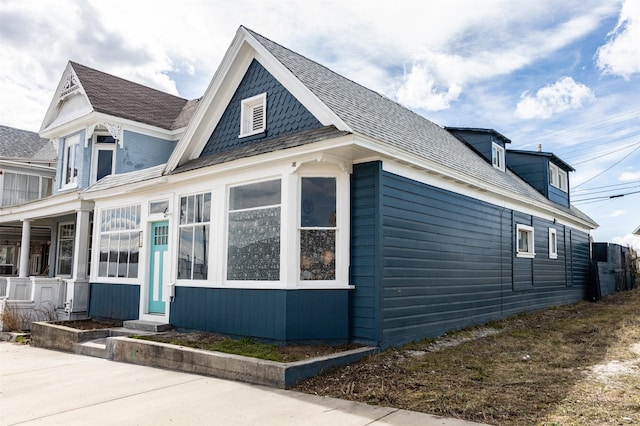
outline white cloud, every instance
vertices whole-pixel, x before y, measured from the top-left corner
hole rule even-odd
[[[548,118],[557,113],[573,109],[577,109],[582,107],[584,103],[594,100],[595,96],[590,88],[582,84],[576,82],[570,77],[564,77],[555,83],[540,88],[533,97],[527,92],[522,93],[520,102],[518,103],[516,111],[516,116],[524,119],[539,118]]]
[[[629,181],[640,180],[640,172],[624,172],[619,176],[618,180],[621,181]]]
[[[632,234],[627,234],[622,237],[613,237],[611,242],[624,246],[629,246],[640,252],[640,237]]]
[[[619,75],[627,79],[632,74],[640,72],[640,48],[638,47],[640,43],[640,2],[636,0],[624,0],[617,25],[609,35],[610,39],[607,43],[599,48],[596,54],[596,64],[604,73],[608,74]]]
[[[626,212],[623,210],[615,210],[617,211],[613,211],[610,215],[609,213],[609,217],[617,217],[625,215]]]

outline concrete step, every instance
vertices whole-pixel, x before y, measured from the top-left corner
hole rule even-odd
[[[98,339],[90,340],[76,344],[76,353],[82,355],[91,356],[101,358],[106,358],[106,338],[100,338]]]
[[[123,327],[129,329],[151,332],[162,332],[171,330],[171,325],[169,324],[151,321],[141,320],[129,320],[123,322]]]

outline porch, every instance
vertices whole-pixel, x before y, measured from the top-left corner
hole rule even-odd
[[[44,321],[78,319],[86,317],[86,315],[72,313],[73,301],[71,297],[75,292],[73,280],[66,280],[59,278],[53,278],[32,276],[30,277],[0,277],[0,331],[21,330],[29,330],[33,321]]]

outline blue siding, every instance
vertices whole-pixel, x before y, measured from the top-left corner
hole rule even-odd
[[[262,142],[269,139],[322,127],[321,123],[257,61],[253,60],[220,120],[208,141],[201,155],[206,156],[244,146]],[[266,132],[245,138],[239,138],[240,128],[241,100],[267,92],[267,103]]]
[[[348,312],[349,290],[279,290],[200,288],[177,286],[175,301],[171,304],[170,321],[175,328],[202,330],[237,336],[247,336],[278,341],[320,340],[325,341],[345,341],[349,339]]]
[[[548,198],[549,181],[548,170],[548,159],[544,157],[536,155],[532,155],[510,151],[506,153],[506,163],[508,167],[530,185]]]
[[[381,166],[380,162],[355,165],[351,179],[351,235],[350,284],[355,286],[351,299],[351,335],[353,340],[377,343],[381,339],[380,306],[380,267],[381,219],[379,198],[380,190]]]
[[[575,230],[567,230],[548,221],[496,206],[388,173],[382,172],[382,226],[383,234],[380,284],[382,288],[380,346],[386,347],[441,334],[447,331],[553,305],[578,301],[585,298],[588,290],[588,235]],[[537,256],[533,259],[516,258],[515,253],[515,231],[517,222],[534,226]],[[558,259],[548,259],[548,229],[552,225],[558,232]],[[567,279],[567,265],[572,262],[573,286]],[[357,246],[359,242],[356,236],[352,245]],[[351,261],[358,265],[355,255]],[[567,238],[571,249],[567,250]]]
[[[89,316],[93,317],[111,319],[124,320],[137,319],[139,315],[140,287],[138,285],[116,284],[90,283]]]
[[[125,130],[123,137],[123,148],[117,146],[115,151],[116,161],[115,173],[117,174],[140,170],[166,163],[176,144],[176,141],[170,141],[128,131]]]
[[[481,132],[474,130],[448,129],[448,131],[471,147],[485,158],[491,164],[493,160],[492,157],[493,155],[492,144],[495,143],[503,148],[506,148],[504,142],[493,137],[492,133],[485,132]]]

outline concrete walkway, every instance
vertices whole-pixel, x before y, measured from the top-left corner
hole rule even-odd
[[[403,425],[444,425],[459,426],[476,424],[453,419],[446,419],[410,411],[368,405],[332,398],[328,398],[184,373],[109,361],[103,359],[58,352],[5,342],[0,342],[0,425],[26,424],[69,425],[160,425],[164,424],[181,425],[345,425]]]

